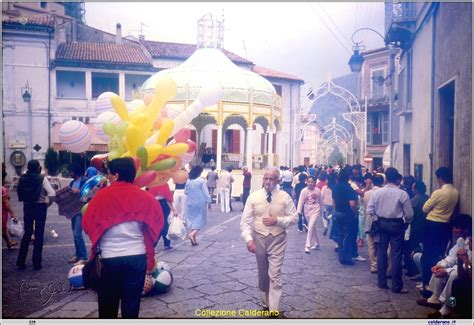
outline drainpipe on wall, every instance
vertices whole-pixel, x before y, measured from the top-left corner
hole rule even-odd
[[[433,14],[432,41],[432,55],[431,70],[432,68],[431,77],[431,120],[430,129],[431,133],[430,146],[430,152],[429,156],[430,162],[430,192],[433,192],[433,177],[434,161],[433,163],[434,155],[434,124],[435,102],[435,77],[436,73],[435,68],[436,66],[435,61],[436,39],[436,20],[439,7],[439,3],[434,5]]]
[[[292,85],[290,82],[290,105],[289,109],[290,117],[290,148],[289,167],[292,168],[293,166],[293,159],[294,151],[295,139],[294,134],[295,130],[294,129],[295,125],[292,125],[295,123],[294,114],[292,114],[292,89]]]
[[[51,56],[50,58],[51,52],[51,41],[52,33],[53,32],[49,31],[48,51],[47,55],[48,63],[48,114],[48,148],[51,147],[51,131],[52,127],[51,122],[51,69]]]

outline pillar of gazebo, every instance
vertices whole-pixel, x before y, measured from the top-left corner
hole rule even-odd
[[[253,128],[247,128],[247,132],[246,149],[246,164],[250,172],[251,172],[253,168],[252,157],[252,145]]]
[[[222,134],[222,127],[223,126],[219,125],[217,127],[217,142],[216,165],[217,170],[221,170],[222,164],[221,166],[222,160],[222,147],[223,143]]]
[[[267,132],[268,134],[268,146],[267,150],[268,160],[268,164],[269,166],[273,166],[274,164],[273,143],[273,129],[270,128],[269,127]]]

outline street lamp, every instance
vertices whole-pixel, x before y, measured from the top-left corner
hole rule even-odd
[[[392,163],[392,113],[394,106],[394,83],[390,80],[394,74],[395,68],[395,57],[396,53],[393,49],[393,45],[391,44],[389,45],[387,41],[382,34],[375,30],[371,28],[364,27],[357,30],[352,34],[351,39],[354,45],[353,47],[354,53],[351,57],[349,61],[349,65],[352,72],[360,72],[364,59],[360,52],[362,41],[358,42],[354,40],[354,36],[359,32],[363,30],[368,30],[373,32],[380,37],[388,48],[389,52],[389,74],[387,77],[374,80],[376,83],[381,84],[385,83],[390,86],[389,97],[389,121],[388,134],[390,154],[390,167]]]
[[[362,65],[364,61],[364,59],[362,55],[360,53],[360,47],[357,45],[353,47],[354,53],[351,57],[348,63],[352,72],[360,72],[361,70]]]

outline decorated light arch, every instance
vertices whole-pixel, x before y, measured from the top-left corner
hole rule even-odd
[[[366,143],[366,134],[367,116],[365,111],[361,109],[361,107],[355,95],[345,88],[334,84],[330,76],[328,76],[327,81],[314,92],[311,87],[300,108],[300,114],[301,121],[308,120],[312,120],[313,123],[316,118],[315,114],[310,114],[310,111],[313,104],[326,95],[333,95],[342,99],[346,104],[349,110],[349,111],[342,114],[344,119],[351,123],[353,126],[355,131],[355,135],[360,142],[361,148],[364,148]],[[360,161],[363,161],[365,150],[363,149],[360,152]],[[304,129],[309,123],[301,129],[302,134],[304,134]]]

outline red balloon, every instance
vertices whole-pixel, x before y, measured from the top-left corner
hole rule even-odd
[[[94,155],[91,159],[91,164],[95,167],[100,171],[103,169],[104,165],[104,164],[107,160],[107,158],[108,154],[96,154],[98,155]]]
[[[177,144],[178,143],[184,143],[190,138],[191,134],[190,130],[189,129],[185,127],[186,128],[183,128],[176,133],[174,137]]]
[[[190,153],[196,151],[196,143],[191,140],[187,140],[186,143],[187,145],[188,143],[189,148],[187,152],[188,153]]]
[[[145,171],[137,178],[135,180],[133,184],[141,188],[142,187],[144,187],[151,183],[156,177],[156,171]]]
[[[138,171],[140,167],[140,160],[136,157],[132,157],[136,171]]]

